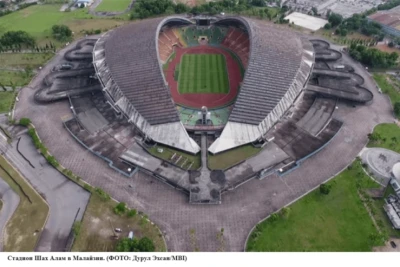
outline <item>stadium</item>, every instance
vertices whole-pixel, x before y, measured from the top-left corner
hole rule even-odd
[[[270,129],[294,101],[303,88],[311,72],[313,61],[312,45],[309,41],[271,27],[266,27],[253,20],[241,18],[203,19],[192,20],[176,17],[169,17],[129,25],[111,32],[96,43],[94,60],[97,71],[110,101],[122,112],[151,140],[192,153],[197,153],[200,149],[186,132],[185,125],[195,126],[197,121],[191,122],[187,117],[191,116],[197,119],[197,110],[204,106],[213,111],[208,114],[212,125],[226,126],[221,135],[209,149],[213,154],[258,140]],[[214,116],[225,111],[225,121],[215,122]],[[179,114],[177,107],[185,110]]]
[[[103,160],[118,173],[129,178],[139,171],[149,175],[189,196],[189,202],[195,204],[221,204],[221,194],[232,190],[252,179],[263,179],[273,174],[280,176],[287,174],[328,145],[343,126],[342,118],[335,115],[339,104],[352,106],[371,103],[374,94],[364,87],[364,80],[342,56],[341,52],[332,48],[328,42],[314,39],[265,22],[243,17],[190,17],[172,16],[135,22],[105,33],[97,38],[89,37],[79,41],[66,51],[62,59],[45,78],[41,87],[34,95],[35,101],[42,104],[67,99],[73,116],[63,120],[64,127],[73,138],[86,149]],[[62,69],[68,63],[69,70]]]

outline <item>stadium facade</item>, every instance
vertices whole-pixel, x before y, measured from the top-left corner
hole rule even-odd
[[[164,27],[182,27],[199,23],[194,19],[172,16],[173,17],[151,19],[130,24],[106,33],[96,42],[93,55],[95,69],[107,100],[120,115],[126,117],[147,139],[195,154],[200,151],[200,147],[189,135],[180,119],[162,68],[162,62],[158,45],[160,32]],[[274,126],[297,99],[305,87],[313,69],[315,55],[313,47],[309,40],[292,32],[251,19],[240,17],[211,18],[208,25],[216,27],[237,27],[247,32],[249,45],[248,60],[244,77],[230,116],[220,136],[208,149],[212,153],[217,153],[259,140],[263,139],[266,133]]]

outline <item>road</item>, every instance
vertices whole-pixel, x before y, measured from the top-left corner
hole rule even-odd
[[[0,211],[0,251],[3,251],[3,238],[4,240],[3,234],[5,227],[7,223],[12,216],[18,206],[20,200],[19,195],[15,193],[5,181],[0,177],[0,198],[3,203],[3,207]]]
[[[31,163],[36,168],[32,168],[28,162],[20,155],[16,149],[18,140],[14,140],[11,146],[7,144],[3,138],[0,138],[0,150],[5,151],[5,156],[22,174],[48,203],[50,208],[49,218],[48,219],[35,251],[63,251],[64,249],[76,215],[79,209],[78,220],[82,218],[89,200],[90,194],[82,188],[66,178],[51,166],[47,162],[37,151],[33,145],[29,136],[23,133],[19,146],[21,152]]]

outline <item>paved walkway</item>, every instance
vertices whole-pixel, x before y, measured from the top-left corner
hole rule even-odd
[[[396,152],[387,149],[381,148],[364,148],[360,153],[360,157],[364,163],[368,164],[370,170],[374,173],[374,177],[373,177],[376,181],[378,183],[385,186],[387,185],[391,178],[391,174],[392,168],[395,163],[400,162],[400,154]]]
[[[76,215],[78,220],[82,219],[85,210],[90,196],[90,194],[82,188],[66,178],[51,166],[47,162],[37,151],[28,135],[23,133],[19,146],[21,152],[31,163],[36,168],[32,168],[29,164],[16,150],[17,144],[15,139],[11,146],[6,143],[3,138],[0,138],[0,150],[6,150],[5,156],[22,174],[49,204],[50,210],[49,217],[35,251],[64,251],[65,245]],[[77,215],[78,209],[80,213]]]
[[[373,131],[374,126],[380,123],[393,121],[392,109],[387,96],[378,93],[376,88],[370,77],[358,66],[356,72],[361,73],[366,81],[365,87],[370,89],[374,94],[374,102],[370,105],[354,107],[340,103],[333,117],[344,122],[343,126],[337,135],[322,151],[306,160],[299,168],[283,177],[271,176],[262,180],[253,179],[237,189],[222,195],[222,205],[189,205],[188,197],[177,191],[140,172],[129,179],[117,173],[107,166],[104,161],[88,152],[70,136],[61,123],[62,118],[72,115],[67,101],[59,102],[48,105],[37,105],[33,103],[33,96],[45,74],[56,62],[58,55],[50,64],[46,66],[29,87],[22,89],[15,113],[17,118],[30,117],[37,128],[39,134],[48,148],[62,164],[94,186],[102,188],[119,201],[124,201],[131,207],[145,212],[164,232],[169,251],[193,251],[194,249],[190,240],[190,231],[194,229],[200,251],[216,251],[220,246],[220,242],[215,236],[224,228],[225,247],[227,251],[243,251],[247,236],[254,225],[273,212],[294,201],[341,171],[351,163],[368,141],[367,134]],[[133,184],[133,188],[129,188],[129,184]]]
[[[0,176],[0,199],[3,203],[2,209],[0,211],[0,251],[3,251],[3,242],[4,238],[3,234],[7,223],[12,216],[18,206],[20,199],[20,198],[2,178]]]

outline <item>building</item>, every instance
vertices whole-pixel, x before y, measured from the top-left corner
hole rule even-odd
[[[373,21],[381,25],[384,32],[395,37],[400,37],[400,6],[388,10],[378,11],[368,17],[368,20]]]
[[[400,162],[399,162],[395,164],[392,169],[392,177],[390,181],[390,183],[395,191],[396,193],[400,194]]]
[[[74,6],[79,7],[87,7],[91,5],[92,5],[93,1],[94,0],[76,0],[74,4]]]

